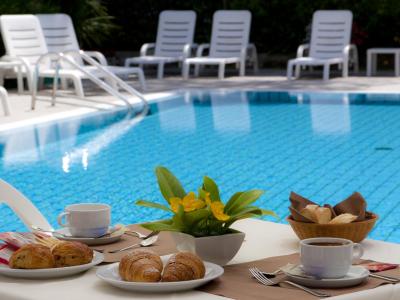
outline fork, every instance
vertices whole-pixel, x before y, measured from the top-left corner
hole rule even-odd
[[[279,282],[275,282],[265,277],[262,273],[258,268],[254,267],[255,268],[250,268],[249,270],[252,275],[257,281],[266,286],[280,286],[281,283],[285,283],[302,290],[313,295],[317,297],[330,297],[330,295],[325,293],[316,291],[303,286],[298,284],[291,281],[286,280]]]

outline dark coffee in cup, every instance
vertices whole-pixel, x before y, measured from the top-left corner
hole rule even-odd
[[[312,243],[308,243],[308,245],[317,246],[342,246],[347,244],[343,242],[314,242]]]

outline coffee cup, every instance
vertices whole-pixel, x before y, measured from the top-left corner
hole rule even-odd
[[[106,234],[109,228],[111,221],[111,208],[108,204],[86,203],[80,203],[67,206],[64,211],[58,216],[57,221],[60,226],[68,228],[72,236],[77,237],[97,237]],[[65,216],[65,224],[63,221]]]
[[[345,276],[348,272],[354,260],[360,258],[363,254],[363,250],[360,244],[358,244],[346,239],[322,237],[320,238],[315,238],[305,239],[300,241],[300,257],[303,270],[307,274],[319,278],[340,278]]]

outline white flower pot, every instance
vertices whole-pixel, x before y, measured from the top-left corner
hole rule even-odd
[[[171,232],[173,238],[179,251],[187,251],[198,254],[204,261],[212,262],[222,266],[227,264],[238,252],[244,240],[245,234],[241,232],[230,233],[225,235],[202,237],[194,237],[188,234],[177,232]]]

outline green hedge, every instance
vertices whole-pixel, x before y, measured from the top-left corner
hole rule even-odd
[[[400,0],[224,0],[102,0],[4,0],[0,0],[0,14],[11,13],[66,12],[72,16],[81,44],[82,48],[96,48],[111,53],[116,50],[131,50],[138,51],[141,45],[146,42],[153,42],[155,38],[159,13],[166,9],[194,9],[197,13],[196,42],[208,42],[213,12],[219,9],[249,9],[252,13],[253,19],[252,24],[251,39],[257,46],[260,52],[292,55],[299,43],[303,42],[307,34],[306,29],[310,22],[314,11],[318,9],[349,9],[354,13],[353,42],[359,46],[361,57],[366,48],[374,46],[400,46]]]

